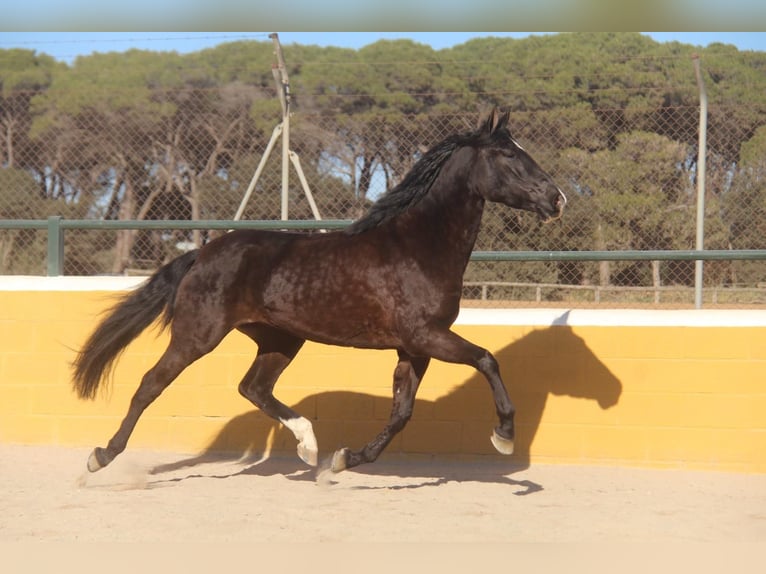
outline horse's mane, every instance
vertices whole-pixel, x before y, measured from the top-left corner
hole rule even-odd
[[[344,230],[348,234],[357,234],[375,227],[406,211],[420,201],[429,191],[444,164],[458,148],[465,146],[476,134],[452,135],[434,146],[421,157],[400,183],[383,194],[372,206],[367,213]]]

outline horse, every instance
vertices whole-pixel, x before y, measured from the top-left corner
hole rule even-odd
[[[82,399],[93,399],[110,376],[117,358],[140,333],[159,319],[161,327],[170,329],[170,342],[158,360],[143,376],[131,400],[127,414],[106,447],[96,447],[86,461],[89,472],[101,470],[123,451],[142,413],[186,367],[211,351],[235,328],[258,344],[255,359],[237,388],[242,396],[295,434],[298,455],[307,465],[318,466],[318,444],[310,421],[279,400],[272,394],[277,380],[307,340],[335,346],[397,350],[398,360],[393,373],[393,401],[389,420],[380,433],[358,451],[340,447],[325,464],[334,474],[375,460],[411,418],[416,393],[431,360],[470,365],[485,377],[491,388],[499,422],[489,439],[500,454],[513,453],[515,408],[503,383],[495,357],[487,350],[466,340],[450,329],[459,312],[464,273],[479,231],[484,206],[488,200],[535,213],[544,223],[562,216],[567,199],[553,180],[513,138],[509,128],[509,113],[495,107],[481,115],[475,130],[449,136],[423,154],[399,184],[386,191],[363,216],[343,229],[321,233],[237,229],[183,254],[158,269],[142,285],[124,295],[107,311],[72,362],[74,391]]]

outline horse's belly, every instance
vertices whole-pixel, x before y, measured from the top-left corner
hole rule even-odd
[[[288,331],[305,339],[325,344],[350,347],[379,349],[388,348],[395,348],[401,346],[401,340],[395,332],[386,321],[374,321],[367,317],[351,316],[340,313],[328,312],[322,312],[306,313],[296,316],[275,318],[274,324],[284,330]]]

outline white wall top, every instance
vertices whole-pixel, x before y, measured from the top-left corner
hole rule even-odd
[[[540,326],[562,325],[575,326],[679,326],[702,327],[716,326],[727,327],[766,327],[766,310],[756,309],[692,309],[680,310],[648,309],[593,309],[541,308],[462,308],[456,321],[457,325],[517,325]],[[76,276],[0,276],[0,291],[114,291],[133,289],[145,281],[147,277],[103,276],[84,277]]]

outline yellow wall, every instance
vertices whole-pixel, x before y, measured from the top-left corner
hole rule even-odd
[[[635,320],[652,311],[623,315],[621,311],[590,311],[585,321],[575,321],[576,311],[564,316],[569,324],[551,324],[550,311],[542,321],[529,311],[482,310],[454,327],[461,335],[491,350],[496,356],[517,409],[517,461],[602,464],[766,472],[766,330],[763,312],[752,312],[744,326],[692,312],[677,326],[660,312],[658,321]],[[102,291],[0,290],[0,443],[103,446],[116,429],[142,374],[152,365],[164,347],[167,336],[151,329],[129,347],[117,367],[111,390],[94,401],[79,401],[71,390],[69,364],[113,294]],[[254,409],[237,393],[237,384],[254,357],[255,344],[234,332],[212,353],[194,364],[145,412],[128,446],[199,452],[208,450],[253,451],[295,449],[293,435]],[[308,343],[280,380],[275,394],[314,422],[322,457],[341,446],[361,447],[384,426],[389,413],[391,377],[396,358],[394,352],[350,350]],[[488,438],[496,421],[488,384],[470,368],[433,362],[420,389],[413,419],[385,453],[494,454]],[[469,324],[490,316],[490,325]]]

